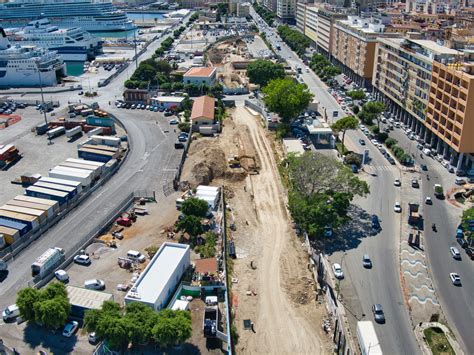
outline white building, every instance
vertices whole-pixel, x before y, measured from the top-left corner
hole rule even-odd
[[[159,310],[165,307],[186,270],[190,265],[190,249],[189,245],[165,242],[162,245],[125,297],[125,303],[136,302],[141,302],[151,307],[155,310]]]
[[[188,70],[183,76],[183,81],[184,85],[191,84],[198,85],[198,86],[202,85],[213,86],[216,80],[216,69],[212,67],[195,67]]]

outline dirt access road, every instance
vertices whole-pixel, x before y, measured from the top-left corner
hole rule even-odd
[[[314,300],[314,286],[307,268],[307,257],[293,231],[284,204],[285,192],[281,184],[273,149],[260,120],[252,115],[244,107],[237,107],[225,129],[236,132],[245,127],[243,142],[247,140],[252,144],[260,164],[260,174],[250,175],[238,184],[230,184],[235,195],[229,200],[234,215],[237,231],[233,233],[236,243],[238,256],[234,263],[234,275],[239,281],[233,285],[233,301],[237,327],[240,338],[235,350],[242,353],[299,354],[318,354],[330,352],[330,344],[327,338],[321,334],[321,321],[325,314],[324,306]],[[243,329],[243,319],[251,319],[254,324],[254,332]],[[252,261],[254,268],[250,266]]]

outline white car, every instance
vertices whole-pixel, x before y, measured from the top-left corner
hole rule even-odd
[[[394,207],[394,212],[399,213],[401,213],[402,209],[400,204],[399,202],[395,202]]]
[[[88,255],[82,254],[80,255],[76,255],[73,260],[74,260],[75,263],[83,265],[89,265],[91,262],[91,260]]]
[[[344,276],[341,266],[337,263],[334,263],[332,266],[334,274],[337,279],[341,279],[345,277]]]
[[[65,270],[58,270],[54,273],[57,280],[63,282],[68,282],[69,280],[69,276]]]
[[[71,337],[77,329],[79,324],[78,323],[77,321],[71,321],[65,325],[62,335],[65,337]]]
[[[431,197],[426,197],[425,199],[425,203],[429,205],[432,205],[432,201]]]
[[[462,185],[466,184],[466,180],[462,178],[458,177],[455,180],[455,184],[458,185]]]
[[[400,187],[401,185],[401,181],[399,179],[395,179],[394,184],[394,186]]]
[[[461,255],[459,251],[456,247],[450,247],[450,251],[454,259],[460,260],[461,259]]]
[[[453,285],[460,286],[461,284],[461,280],[460,276],[456,273],[451,273],[449,274],[451,279],[451,280],[453,284]]]

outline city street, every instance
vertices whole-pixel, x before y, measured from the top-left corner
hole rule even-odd
[[[432,197],[434,205],[425,207],[424,225],[428,227],[424,229],[425,239],[425,245],[428,257],[428,261],[436,291],[444,313],[466,354],[474,353],[474,339],[472,335],[472,321],[474,317],[474,306],[472,302],[472,296],[474,292],[474,265],[461,247],[456,241],[455,234],[463,210],[452,205],[446,200],[439,200],[434,197],[434,183],[442,184],[445,192],[454,185],[455,175],[450,173],[438,162],[426,156],[421,159],[414,143],[398,128],[389,135],[398,140],[398,145],[405,149],[415,153],[415,160],[417,164],[426,164],[429,170],[423,174],[422,187],[423,195]],[[452,271],[460,275],[462,282],[462,287],[457,287],[453,285],[449,276]],[[462,256],[461,262],[452,258],[449,248],[452,246],[458,248]],[[436,222],[437,232],[432,231],[430,225]]]
[[[361,210],[356,210],[361,221],[357,227],[362,229],[359,234],[348,230],[351,235],[344,247],[333,246],[334,249],[328,251],[332,263],[340,263],[346,276],[340,286],[353,335],[356,335],[356,321],[373,319],[371,308],[374,303],[381,303],[387,318],[386,324],[375,326],[383,350],[390,354],[415,354],[420,352],[414,336],[413,330],[404,302],[400,286],[398,237],[400,233],[400,217],[392,211],[398,193],[393,184],[394,179],[399,178],[399,170],[390,164],[374,146],[369,143],[361,148],[358,142],[358,138],[368,139],[359,131],[350,131],[346,135],[347,144],[356,151],[361,152],[367,148],[372,159],[370,166],[378,175],[368,177],[371,193],[367,198],[354,201]],[[278,53],[294,67],[300,67],[304,70],[300,76],[320,103],[327,111],[329,118],[333,111],[338,111],[338,117],[344,117],[343,111],[327,90],[327,86],[310,70],[307,74],[304,64],[278,36],[275,28],[264,30],[269,41],[279,41],[281,49]],[[382,230],[376,235],[368,235],[371,223],[369,214],[376,214],[381,222]],[[365,254],[369,254],[375,266],[369,270],[363,269],[361,257]],[[253,18],[259,15],[252,13]]]

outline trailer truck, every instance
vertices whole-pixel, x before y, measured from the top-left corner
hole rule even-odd
[[[54,247],[47,250],[39,257],[36,260],[31,266],[32,272],[32,277],[38,276],[42,277],[59,265],[64,259],[64,251],[62,248]]]
[[[359,321],[357,324],[357,337],[359,344],[360,350],[362,355],[382,355],[383,353],[373,325],[372,321]]]

